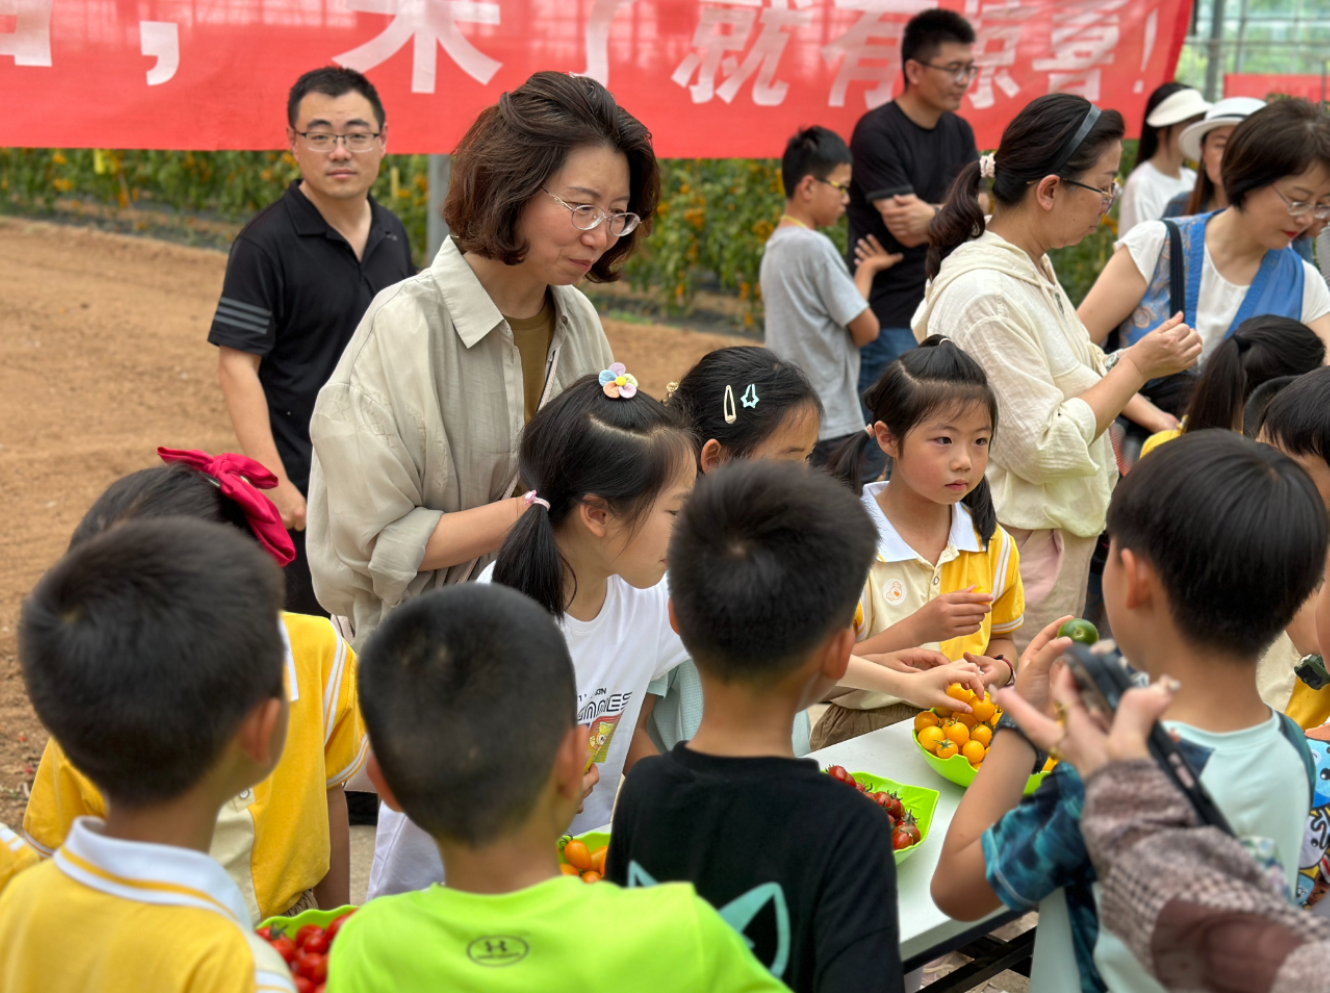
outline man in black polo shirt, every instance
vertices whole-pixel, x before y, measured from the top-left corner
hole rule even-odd
[[[978,156],[972,128],[955,114],[977,70],[973,58],[974,29],[955,12],[938,8],[921,12],[907,23],[901,42],[905,91],[895,100],[865,114],[856,125],[851,144],[853,167],[848,215],[850,247],[869,235],[875,236],[888,253],[903,253],[903,261],[876,276],[869,301],[881,328],[878,340],[861,348],[860,395],[878,379],[889,363],[916,344],[909,323],[924,294],[928,225],[946,198],[957,173]],[[855,265],[852,246],[847,261],[852,271]]]
[[[286,569],[287,608],[296,612],[325,614],[314,596],[304,541],[306,501],[312,453],[309,426],[317,394],[329,377],[373,297],[381,290],[414,274],[407,236],[401,221],[369,195],[386,149],[387,128],[382,104],[373,85],[355,70],[330,66],[304,74],[291,90],[288,103],[288,141],[302,173],[278,201],[261,211],[239,234],[230,253],[221,297],[208,340],[219,347],[219,376],[231,419],[243,452],[269,468],[280,480],[270,494],[295,542],[297,557]]]

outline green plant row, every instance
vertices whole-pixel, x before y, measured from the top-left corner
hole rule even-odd
[[[669,315],[689,312],[699,287],[710,287],[739,297],[745,325],[762,319],[759,274],[763,247],[784,207],[778,159],[663,160],[662,198],[653,233],[629,263],[624,274],[632,287],[649,292],[658,306]],[[95,150],[0,149],[0,210],[36,215],[55,211],[61,200],[82,200],[121,208],[152,206],[240,223],[279,196],[298,171],[289,152],[194,152]],[[417,264],[425,265],[428,189],[426,156],[387,156],[373,194],[403,219]],[[1080,301],[1111,253],[1116,223],[1110,218],[1091,239],[1055,254],[1055,265],[1073,300]],[[843,252],[845,248],[846,228],[844,221],[826,232]]]

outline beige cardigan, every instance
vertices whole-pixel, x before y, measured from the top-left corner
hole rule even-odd
[[[309,493],[307,546],[316,594],[327,610],[352,618],[357,650],[388,611],[427,590],[467,580],[487,564],[492,555],[433,572],[417,572],[428,541],[442,514],[479,507],[511,495],[517,483],[519,435],[525,423],[521,358],[508,325],[450,238],[446,240],[430,268],[377,294],[318,398],[310,427],[314,451]],[[573,287],[556,286],[551,288],[557,313],[541,404],[582,376],[606,369],[613,359],[596,311],[583,294]]]

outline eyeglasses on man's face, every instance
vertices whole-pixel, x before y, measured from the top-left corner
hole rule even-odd
[[[947,74],[956,82],[969,82],[977,75],[980,69],[974,62],[964,63],[951,63],[944,66],[922,61],[919,64],[931,69]]]
[[[573,225],[580,230],[589,231],[608,221],[608,233],[613,237],[622,237],[632,233],[639,226],[641,219],[637,214],[629,212],[608,212],[596,205],[590,204],[573,205],[546,190],[542,190],[551,198],[570,211]]]
[[[321,131],[308,131],[306,132],[296,132],[311,150],[319,152],[331,152],[340,141],[353,153],[364,153],[373,148],[381,132],[355,131],[343,134]]]
[[[1281,192],[1277,187],[1272,184],[1272,188],[1285,203],[1289,215],[1293,217],[1302,217],[1311,212],[1316,220],[1330,220],[1330,204],[1319,204],[1307,201],[1292,201]]]

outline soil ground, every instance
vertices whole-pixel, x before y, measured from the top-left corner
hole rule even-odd
[[[155,464],[156,446],[223,451],[237,448],[216,378],[216,350],[205,340],[222,283],[226,258],[221,252],[71,226],[0,217],[0,522],[0,686],[0,822],[20,825],[27,791],[47,736],[27,702],[17,664],[15,629],[22,597],[64,549],[81,516],[108,484],[126,473]],[[607,319],[603,322],[616,357],[633,371],[646,391],[658,397],[706,351],[745,340],[649,324]]]

